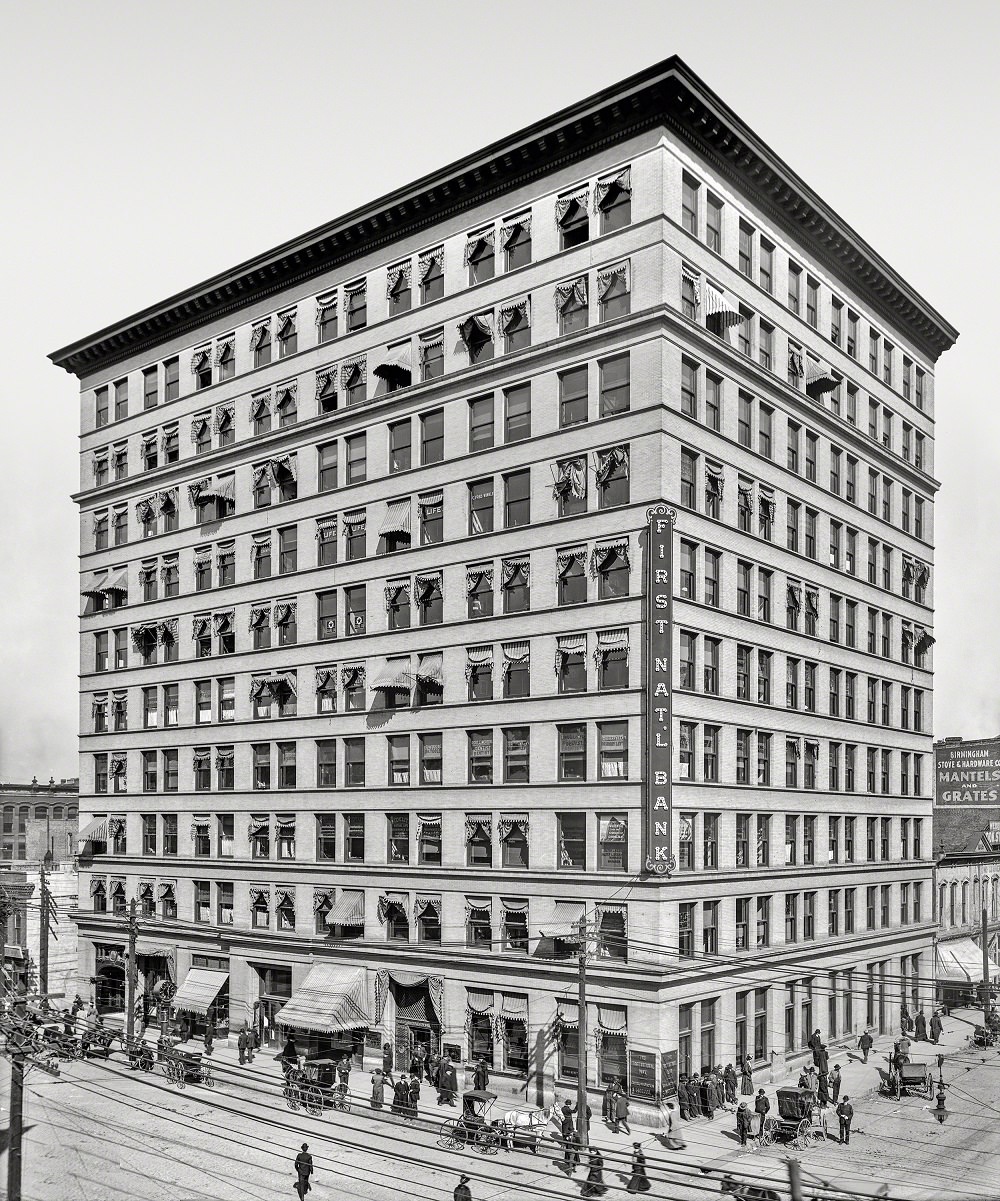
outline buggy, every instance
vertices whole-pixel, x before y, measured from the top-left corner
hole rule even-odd
[[[175,1047],[162,1053],[162,1058],[165,1075],[178,1089],[182,1089],[189,1083],[203,1084],[209,1088],[213,1088],[215,1084],[209,1061],[199,1052],[183,1050]]]
[[[446,1120],[439,1130],[438,1145],[451,1150],[472,1146],[482,1154],[497,1154],[500,1141],[500,1129],[488,1120],[489,1113],[497,1099],[497,1095],[485,1090],[471,1090],[462,1095],[462,1113],[459,1118]]]
[[[816,1103],[816,1096],[810,1089],[786,1087],[777,1089],[777,1116],[766,1115],[759,1137],[760,1146],[770,1146],[780,1139],[790,1141],[793,1146],[803,1149],[809,1146],[811,1142],[821,1142],[826,1140],[826,1125],[823,1112]]]
[[[888,1069],[879,1068],[880,1079],[879,1084],[879,1094],[893,1096],[898,1100],[904,1091],[910,1094],[920,1093],[928,1099],[932,1097],[934,1084],[931,1068],[924,1062],[890,1062]]]
[[[315,1065],[306,1064],[302,1067],[291,1067],[286,1073],[282,1093],[288,1108],[294,1111],[303,1108],[312,1116],[320,1116],[325,1108],[331,1108],[349,1112],[351,1107],[351,1095],[346,1084],[340,1083],[325,1083],[318,1078],[318,1072]]]

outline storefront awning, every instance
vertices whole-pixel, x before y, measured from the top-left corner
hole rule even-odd
[[[983,950],[970,938],[961,938],[937,943],[937,980],[942,981],[952,981],[967,984],[974,984],[983,981]],[[1000,966],[989,960],[988,966],[991,979],[996,979],[1000,974]]]
[[[322,963],[313,965],[305,979],[282,1009],[276,1020],[278,1024],[321,1033],[331,1033],[367,1028],[374,1023],[369,1015],[365,970],[342,965]]]
[[[171,958],[174,952],[174,948],[169,946],[164,946],[147,939],[139,937],[136,943],[136,955],[141,956],[167,958]]]
[[[203,968],[191,968],[182,984],[173,998],[173,1005],[176,1010],[205,1016],[221,990],[229,981],[229,972]]]
[[[345,889],[329,911],[326,918],[326,924],[331,927],[339,925],[352,926],[363,926],[365,921],[365,895],[363,890],[349,890]]]

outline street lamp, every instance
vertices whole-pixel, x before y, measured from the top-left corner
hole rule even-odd
[[[946,1103],[945,1084],[943,1080],[943,1071],[944,1055],[940,1053],[937,1056],[937,1063],[939,1071],[938,1088],[936,1096],[936,1106],[932,1112],[934,1117],[938,1123],[943,1125],[948,1116],[948,1111],[946,1108]]]

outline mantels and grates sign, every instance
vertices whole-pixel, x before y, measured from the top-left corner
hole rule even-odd
[[[676,512],[663,504],[647,510],[648,533],[646,563],[646,712],[645,716],[647,756],[643,809],[643,846],[645,871],[667,876],[677,865],[672,850],[671,782],[672,778],[671,729],[673,540]]]

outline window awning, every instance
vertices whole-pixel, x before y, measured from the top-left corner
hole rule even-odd
[[[409,497],[404,499],[392,502],[387,506],[387,511],[379,530],[379,536],[383,537],[392,534],[411,534],[411,503]]]
[[[443,688],[443,658],[440,652],[420,654],[415,674],[417,680],[426,684],[435,684]]]
[[[205,1016],[221,990],[229,981],[229,972],[203,968],[191,968],[182,984],[173,998],[173,1007],[179,1011]]]
[[[128,589],[128,581],[127,570],[123,570],[115,574],[110,574],[92,582],[89,586],[82,589],[82,595],[86,597],[97,596],[103,596],[111,592],[116,592],[127,595]]]
[[[331,927],[339,925],[348,926],[363,926],[365,922],[365,895],[363,890],[344,889],[326,916],[326,926]]]
[[[551,938],[557,938],[568,941],[577,936],[577,928],[580,921],[585,915],[585,903],[581,901],[557,900],[551,922],[544,936]]]
[[[210,499],[215,499],[230,503],[235,503],[235,476],[229,476],[222,479],[214,479],[204,484],[199,493],[199,500]]]
[[[368,994],[365,969],[318,962],[311,967],[305,979],[279,1013],[276,1020],[283,1026],[324,1033],[331,1033],[369,1028],[373,1023],[368,1011]]]
[[[403,659],[386,660],[372,684],[373,689],[388,691],[410,690],[412,676],[409,658]]]
[[[389,383],[397,383],[403,386],[409,386],[412,380],[411,345],[407,344],[389,349],[385,359],[373,369],[373,374]]]
[[[81,842],[107,842],[107,828],[108,818],[104,816],[94,819],[78,833],[78,840]]]
[[[152,958],[172,958],[174,951],[173,947],[161,945],[150,940],[139,937],[137,941],[136,946],[136,954],[140,956],[144,956]]]
[[[983,950],[970,938],[961,938],[937,943],[937,980],[942,981],[953,981],[968,984],[980,983],[983,979]],[[1000,967],[991,960],[988,963],[990,978],[995,980],[1000,974]]]
[[[737,307],[732,304],[720,291],[711,284],[707,284],[705,291],[705,311],[706,319],[711,319],[719,328],[727,328],[741,324],[743,319]]]
[[[835,390],[838,386],[838,381],[829,369],[819,364],[809,363],[806,380],[806,391],[813,396],[820,395]]]

